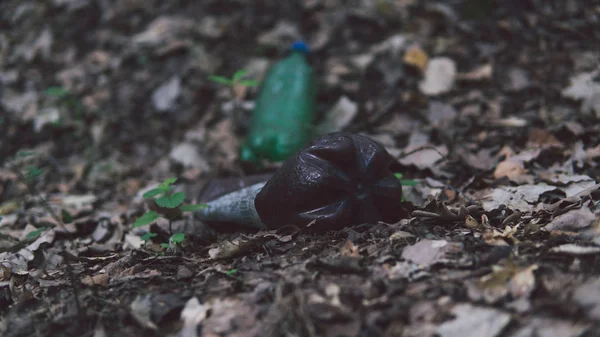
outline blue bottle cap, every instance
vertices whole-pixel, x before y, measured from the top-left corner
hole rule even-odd
[[[305,54],[308,54],[310,51],[308,46],[303,41],[299,40],[299,41],[294,42],[291,47],[291,50],[294,51],[299,51]]]

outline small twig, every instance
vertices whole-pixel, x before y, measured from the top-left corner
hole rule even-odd
[[[315,337],[317,336],[316,331],[316,329],[310,317],[310,313],[307,313],[306,306],[303,295],[300,291],[294,291],[296,292],[292,295],[297,298],[298,302],[299,311],[301,316],[304,320],[305,326],[310,337]]]
[[[66,264],[66,272],[73,288],[73,292],[77,313],[78,316],[82,314],[82,308],[79,299],[78,279],[75,276],[73,268],[70,262],[71,256],[66,251],[63,246],[62,256],[65,260]]]
[[[422,146],[420,147],[415,149],[408,152],[399,154],[396,158],[397,160],[403,158],[420,151],[430,149],[428,150],[432,150],[439,154],[442,158],[443,160],[447,160],[447,156],[443,154],[433,146]]]

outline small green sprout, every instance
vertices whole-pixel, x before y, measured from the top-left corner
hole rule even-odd
[[[28,164],[26,163],[31,162],[26,158],[37,154],[36,152],[29,150],[20,150],[6,161],[6,167],[17,176],[19,181],[26,185],[30,195],[34,196],[34,197],[59,225],[63,225],[69,220],[66,215],[70,216],[72,222],[72,218],[68,212],[63,209],[62,219],[39,192],[36,187],[36,179],[44,173],[44,170],[34,165]],[[47,230],[56,226],[50,224],[49,226],[41,227],[28,233],[23,241],[8,249],[19,249],[20,245],[36,240],[39,237]],[[6,239],[10,240],[10,236],[9,238],[2,237],[2,239]],[[0,221],[3,219],[0,215]]]
[[[68,90],[62,87],[48,87],[44,92],[45,95],[59,99],[63,99],[70,96],[71,94]]]
[[[44,90],[44,94],[47,96],[56,98],[60,106],[62,106],[75,113],[75,117],[79,119],[83,119],[84,110],[83,106],[75,95],[73,95],[70,91],[63,87],[57,86],[52,86],[54,87],[49,87]],[[59,126],[61,122],[60,120],[50,123],[56,126]]]
[[[143,194],[143,198],[148,199],[154,199],[154,202],[160,207],[170,209],[178,208],[181,212],[190,212],[207,207],[205,204],[195,204],[183,205],[185,198],[185,194],[181,192],[172,193],[173,188],[172,184],[176,182],[178,178],[168,178],[157,187],[148,191]],[[154,198],[158,196],[155,200]]]
[[[242,117],[242,111],[241,105],[242,95],[240,95],[238,89],[241,87],[253,87],[258,85],[258,81],[254,80],[246,79],[242,79],[247,75],[248,71],[243,69],[237,71],[233,74],[232,78],[228,78],[223,76],[213,75],[208,77],[209,80],[222,85],[228,86],[230,91],[233,98],[233,113],[234,119],[239,123]]]
[[[144,214],[134,222],[133,227],[134,228],[140,227],[151,224],[152,223],[158,219],[159,217],[158,213],[155,211],[149,211]]]
[[[173,192],[174,187],[172,186],[177,180],[177,178],[167,178],[164,182],[160,184],[155,188],[148,191],[143,194],[143,198],[148,199],[152,199],[158,210],[151,210],[145,213],[132,224],[133,228],[145,226],[154,223],[161,215],[169,220],[169,230],[172,234],[171,226],[174,219],[181,215],[182,212],[192,212],[201,209],[206,208],[207,204],[184,204],[185,196],[184,192]],[[162,243],[160,246],[166,249],[172,244],[176,245],[181,243],[185,238],[184,233],[174,233],[169,239],[169,243]],[[145,241],[157,235],[151,232],[144,235],[141,240]],[[169,211],[174,209],[174,212]]]
[[[410,180],[412,179],[405,180],[407,179],[401,179],[403,178],[403,174],[398,172],[399,173],[395,173],[396,178],[400,180],[402,186],[415,186],[419,183],[415,180]]]
[[[419,183],[417,181],[413,180],[405,180],[401,178],[403,178],[403,174],[398,172],[399,173],[395,173],[395,177],[399,180],[402,186],[415,186]],[[403,202],[407,200],[406,199],[403,192],[402,200]]]
[[[23,158],[32,156],[36,154],[34,151],[28,150],[21,150],[17,152],[16,155],[17,158]]]
[[[185,234],[183,233],[174,233],[169,239],[168,243],[161,243],[160,246],[165,249],[168,249],[179,244],[181,244],[185,238]]]
[[[226,272],[227,277],[228,276],[230,276],[234,274],[239,270],[236,269],[232,269]]]
[[[149,232],[141,236],[141,240],[145,242],[158,235],[157,233]]]
[[[47,227],[42,227],[30,232],[26,235],[26,240],[34,240],[38,238],[42,233],[48,229]]]
[[[254,80],[242,79],[247,75],[248,71],[244,69],[242,69],[235,72],[231,78],[223,77],[225,76],[213,75],[208,77],[210,80],[216,83],[226,85],[232,87],[237,86],[235,85],[253,87],[258,85],[258,81]]]
[[[31,181],[43,174],[43,169],[37,168],[38,167],[31,165],[29,165],[25,167],[25,175],[24,173],[25,178],[29,181]]]
[[[176,244],[180,244],[185,238],[185,234],[183,233],[175,233],[170,237],[169,242]]]
[[[65,224],[68,224],[72,222],[73,221],[73,217],[67,210],[63,209],[61,209],[61,213],[62,219]]]

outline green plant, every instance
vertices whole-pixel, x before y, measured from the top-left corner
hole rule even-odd
[[[65,224],[71,222],[73,219],[72,215],[64,209],[61,209],[61,216],[59,216],[37,189],[36,184],[37,180],[45,171],[36,165],[30,163],[36,159],[39,159],[34,151],[21,150],[15,154],[15,156],[9,159],[6,164],[7,168],[15,173],[20,181],[26,185],[30,194],[36,196],[44,208],[57,223],[59,226],[64,228]],[[24,248],[30,243],[38,239],[41,235],[55,226],[53,223],[48,226],[41,226],[30,232],[26,235],[25,239],[21,240],[10,247],[6,249],[2,248],[1,251],[5,251],[16,252]],[[75,310],[80,311],[81,307],[79,300],[79,295],[75,281],[77,279],[73,271],[74,270],[71,264],[72,260],[67,252],[65,247],[61,245],[61,256],[65,257],[64,263],[66,268],[67,278],[72,281],[73,292],[75,299]],[[3,234],[0,234],[0,239],[2,239],[13,242],[13,239]],[[47,260],[43,258],[42,266],[45,274]]]
[[[51,114],[52,118],[47,124],[56,129],[65,131],[69,130],[71,132],[61,132],[60,137],[61,141],[70,141],[76,138],[77,144],[84,145],[86,149],[90,149],[95,150],[95,146],[91,147],[88,145],[95,144],[94,139],[87,122],[88,118],[93,111],[86,109],[79,97],[65,88],[60,86],[52,86],[44,89],[44,95],[52,99],[50,104],[56,106],[50,111],[58,111],[58,115]]]
[[[249,86],[253,87],[258,85],[258,82],[254,80],[242,79],[247,75],[248,71],[244,69],[242,69],[235,72],[231,78],[228,78],[224,76],[214,75],[209,76],[208,79],[216,83],[225,85],[229,86],[233,89],[236,85],[243,86]]]
[[[30,232],[26,235],[26,239],[29,240],[33,240],[38,238],[42,233],[48,229],[47,227],[42,227]]]
[[[403,174],[398,172],[399,173],[395,173],[396,178],[399,179],[402,186],[415,186],[419,183],[417,181],[409,179],[401,179],[403,178]],[[403,192],[402,201],[406,201],[404,194]]]
[[[57,100],[60,106],[74,112],[75,118],[79,120],[83,119],[84,110],[82,105],[75,95],[65,88],[58,86],[48,87],[44,92],[45,96],[53,97]],[[59,121],[54,124],[58,124],[61,122]]]
[[[169,222],[169,232],[171,236],[168,243],[162,243],[160,247],[168,248],[172,245],[180,244],[185,238],[184,233],[172,233],[172,221],[178,218],[184,212],[190,212],[207,207],[207,204],[183,204],[186,195],[182,192],[173,192],[174,187],[172,186],[177,180],[177,178],[168,178],[157,187],[148,191],[143,194],[143,198],[150,199],[150,207],[151,209],[138,218],[133,224],[133,228],[145,226],[154,223],[161,216],[165,217]],[[158,234],[150,232],[141,237],[142,241],[147,241]]]
[[[254,87],[258,85],[258,81],[244,78],[248,73],[248,70],[242,69],[235,72],[231,78],[228,78],[224,76],[216,75],[212,75],[207,78],[211,81],[223,85],[228,86],[230,91],[233,98],[233,113],[235,120],[240,121],[241,117],[241,105],[242,95],[238,93],[238,88],[249,87]]]
[[[41,195],[36,187],[36,183],[39,177],[44,173],[44,169],[40,168],[34,164],[39,158],[36,152],[29,150],[19,150],[14,156],[9,158],[6,163],[6,168],[15,173],[19,180],[27,186],[30,195],[35,196],[42,206],[59,225],[64,226],[64,224],[72,222],[73,218],[71,214],[66,209],[60,209],[60,217],[49,204],[45,198]],[[55,225],[51,225],[51,227],[40,227],[28,233],[24,240],[10,249],[21,247],[22,245],[35,240],[43,233]]]
[[[401,184],[404,186],[415,186],[419,183],[417,181],[409,179],[401,179],[403,178],[403,174],[401,173],[395,173],[396,178],[400,180]]]
[[[157,233],[149,232],[145,234],[141,237],[142,242],[143,241],[147,241],[151,239],[152,238],[157,236]]]
[[[174,233],[169,239],[169,243],[162,243],[159,245],[165,249],[167,249],[171,247],[171,245],[176,245],[182,243],[185,238],[185,237],[184,233]]]

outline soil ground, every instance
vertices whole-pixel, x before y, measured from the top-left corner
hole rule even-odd
[[[600,336],[600,69],[600,5],[599,1],[343,0],[269,1],[5,0],[0,3],[0,308],[2,336],[443,336]],[[272,173],[280,163],[258,168],[240,164],[237,151],[246,133],[257,87],[238,87],[235,92],[208,79],[210,75],[230,76],[240,69],[248,69],[248,77],[260,81],[266,69],[297,39],[307,40],[319,82],[317,122],[330,121],[329,129],[365,134],[382,143],[399,160],[394,169],[403,175],[410,216],[395,223],[362,224],[337,231],[319,232],[288,226],[275,231],[218,230],[187,214],[171,224],[171,231],[186,233],[183,243],[164,248],[171,232],[164,218],[147,227],[131,228],[148,207],[141,193],[170,177],[177,177],[176,191],[184,192],[188,203],[201,202]],[[140,238],[150,231],[157,235],[145,243]]]

